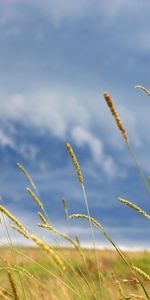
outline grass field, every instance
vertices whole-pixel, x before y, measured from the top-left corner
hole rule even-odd
[[[74,270],[68,269],[65,275],[58,271],[51,260],[37,248],[14,248],[14,250],[4,248],[0,250],[1,261],[0,286],[3,287],[4,294],[11,299],[12,289],[8,276],[7,270],[2,270],[4,266],[4,260],[6,260],[8,265],[14,268],[17,266],[23,269],[18,275],[17,271],[12,271],[11,274],[15,283],[18,299],[23,299],[22,286],[21,281],[24,287],[26,299],[77,299],[81,299],[66,286],[68,283],[75,291],[79,291],[82,300],[83,299],[95,299],[86,283],[86,279],[97,297],[99,294],[99,282],[97,272],[97,266],[95,263],[95,255],[93,251],[94,250],[84,249],[84,255],[87,262],[87,266],[84,265],[78,251],[73,249],[55,249],[58,254],[71,264]],[[98,260],[102,275],[104,299],[122,299],[120,288],[122,289],[122,292],[126,298],[125,299],[146,299],[140,286],[137,279],[131,273],[117,254],[116,251],[104,249],[105,250],[97,250]],[[141,268],[149,274],[150,274],[150,253],[145,251],[146,252],[128,252],[127,255],[132,259],[132,263]],[[148,291],[150,291],[149,281],[145,279],[141,279]],[[138,296],[144,297],[142,298],[138,298]],[[134,296],[138,294],[137,298]],[[15,263],[14,260],[14,254],[15,256]]]

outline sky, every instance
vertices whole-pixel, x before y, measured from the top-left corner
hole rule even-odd
[[[50,219],[56,228],[73,236],[78,235],[83,246],[93,246],[88,222],[79,220],[70,220],[69,225],[66,220],[62,203],[62,198],[67,199],[69,213],[87,213],[81,188],[72,162],[66,148],[66,143],[70,143],[74,149],[83,172],[89,207],[91,216],[99,221],[118,245],[126,248],[135,249],[140,248],[145,249],[150,248],[149,229],[149,221],[130,208],[120,203],[117,197],[122,197],[137,204],[149,213],[150,209],[148,194],[136,168],[130,152],[117,127],[103,96],[103,91],[108,91],[112,97],[129,137],[129,142],[141,168],[146,181],[150,173],[150,142],[149,138],[150,126],[149,114],[150,110],[150,98],[141,91],[133,88],[137,85],[142,85],[149,89],[150,49],[150,20],[149,16],[150,4],[148,0],[138,1],[132,0],[92,0],[44,0],[0,0],[0,170],[0,194],[2,198],[1,203],[9,210],[23,221],[29,229],[37,232],[38,236],[45,237],[53,243],[55,238],[35,225],[39,222],[37,215],[38,208],[36,204],[26,192],[26,187],[31,187],[27,180],[16,166],[17,162],[21,163],[28,171],[37,185],[38,195],[44,204]],[[97,247],[110,247],[100,232],[95,231],[95,238]],[[11,232],[12,241],[19,243],[25,243],[21,236]],[[7,242],[2,230],[1,239],[1,245]]]

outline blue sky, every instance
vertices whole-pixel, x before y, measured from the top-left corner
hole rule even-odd
[[[128,1],[114,0],[110,1],[68,0],[25,0],[0,0],[0,161],[1,174],[0,185],[0,192],[3,198],[2,203],[10,210],[22,219],[30,228],[34,228],[38,220],[36,215],[37,207],[27,194],[25,188],[28,184],[26,180],[16,167],[17,162],[23,164],[30,173],[37,184],[39,194],[44,203],[51,218],[56,227],[68,232],[68,226],[64,218],[64,213],[61,201],[62,196],[67,199],[70,213],[86,212],[81,189],[73,166],[65,145],[68,141],[73,146],[84,174],[89,204],[92,216],[99,220],[118,244],[127,247],[137,248],[141,247],[146,248],[150,247],[148,221],[118,202],[117,197],[123,197],[139,205],[149,212],[149,198],[136,170],[126,145],[117,127],[103,98],[103,94],[105,90],[109,91],[113,98],[128,134],[130,143],[139,161],[146,179],[150,173],[149,155],[150,149],[149,133],[150,129],[150,99],[140,91],[133,89],[135,85],[140,84],[149,88],[150,24],[149,14],[150,8],[149,1]],[[84,245],[91,245],[91,239],[87,223],[78,221],[70,223],[71,233],[79,235]],[[98,247],[108,245],[100,234],[95,233]],[[38,235],[47,234],[39,229]]]

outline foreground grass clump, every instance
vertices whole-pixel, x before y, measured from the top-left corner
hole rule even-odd
[[[57,277],[58,273],[53,264],[48,258],[44,257],[40,250],[36,248],[26,247],[28,248],[15,248],[16,258],[16,264],[21,271],[20,272],[23,284],[26,290],[26,299],[65,299],[66,296],[69,299],[78,299],[78,296],[74,295],[68,289]],[[105,288],[105,299],[120,299],[118,287],[118,282],[126,294],[135,294],[142,295],[142,290],[138,281],[126,267],[115,251],[106,249],[103,250],[97,250],[98,259],[101,261],[101,270],[103,278],[103,284]],[[99,291],[99,280],[96,271],[97,267],[95,263],[95,256],[92,250],[87,249],[83,249],[84,255],[87,261],[87,268],[83,263],[82,259],[77,250],[68,248],[68,249],[61,248],[63,249],[56,249],[59,255],[64,257],[67,261],[71,259],[76,275],[73,270],[68,271],[68,276],[70,276],[72,284],[75,289],[79,288],[79,283],[77,279],[77,274],[83,286],[82,297],[81,299],[94,299],[87,285],[85,284],[84,277],[85,276],[92,286]],[[150,276],[150,270],[144,262],[150,263],[150,253],[140,252],[132,252],[127,254],[137,266],[142,267]],[[3,262],[1,259],[0,270],[1,268],[0,277],[0,284],[8,298],[12,293],[10,282],[8,280],[7,270],[4,270]],[[13,265],[12,269],[15,267],[10,249],[6,248],[2,248],[0,251],[0,256],[5,258],[8,265]],[[21,286],[15,273],[16,271],[11,270],[17,286],[18,295],[22,295]],[[143,278],[143,282],[149,292],[150,292],[149,281]],[[49,274],[51,273],[57,275],[56,277]],[[59,274],[59,278],[61,279],[64,277]],[[30,283],[30,292],[28,286]],[[107,290],[109,290],[109,295],[107,294]]]
[[[76,212],[69,216],[67,202],[63,198],[63,202],[66,218],[69,223],[73,218],[78,222],[79,218],[88,223],[91,233],[91,238],[93,245],[93,249],[83,249],[78,237],[73,237],[57,229],[57,224],[53,225],[47,213],[44,204],[39,197],[37,188],[33,180],[27,170],[18,162],[17,165],[20,170],[26,177],[32,188],[26,188],[27,192],[36,203],[38,208],[37,212],[39,219],[38,227],[42,230],[46,230],[55,237],[55,247],[51,245],[44,239],[42,239],[30,228],[24,224],[2,205],[0,205],[1,221],[1,226],[7,240],[7,248],[5,242],[0,242],[3,246],[0,250],[0,299],[12,299],[16,300],[23,299],[32,299],[36,300],[43,299],[47,300],[64,299],[73,300],[78,299],[85,300],[150,299],[150,270],[149,266],[150,260],[150,254],[146,252],[127,253],[122,251],[119,246],[115,243],[106,231],[100,221],[91,216],[83,174],[79,163],[71,145],[68,143],[66,146],[76,170],[78,178],[83,194],[83,199],[86,209],[86,214],[76,213]],[[109,108],[123,137],[133,161],[149,195],[150,191],[149,186],[142,172],[131,147],[127,133],[110,95],[105,91],[104,97]],[[14,246],[11,240],[10,228],[8,225],[7,218],[11,221],[11,229],[16,234],[22,235],[26,239],[33,243],[35,247],[27,248],[18,248]],[[94,229],[104,236],[114,250],[97,250],[94,237]],[[119,201],[134,210],[134,213],[138,213],[150,220],[150,215],[135,204],[123,198],[118,198]],[[142,86],[135,87],[143,91],[149,96],[150,92]],[[60,239],[64,240],[68,244],[68,249],[61,246]]]

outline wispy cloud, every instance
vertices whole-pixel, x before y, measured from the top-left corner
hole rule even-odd
[[[3,146],[8,146],[13,149],[15,148],[15,145],[13,140],[12,137],[11,137],[4,133],[4,132],[1,128],[0,133],[0,146],[5,147]]]
[[[104,146],[102,141],[89,131],[82,128],[78,126],[73,128],[71,134],[77,146],[81,147],[85,145],[89,147],[92,153],[94,159],[97,164],[101,166],[104,171],[110,175],[115,176],[116,172],[116,167],[113,158],[109,156],[105,155],[104,150]]]

